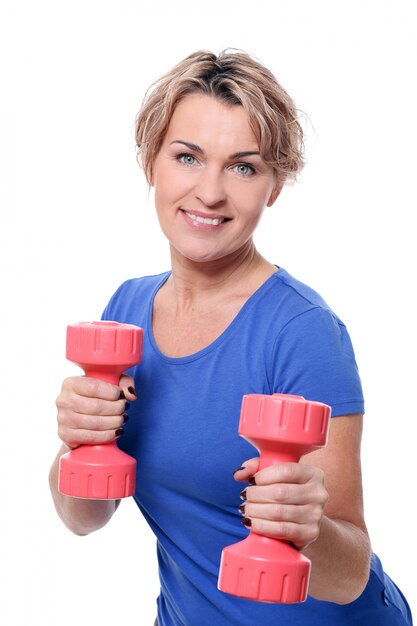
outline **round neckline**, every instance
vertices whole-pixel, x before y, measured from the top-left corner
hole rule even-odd
[[[157,293],[172,274],[172,269],[164,273],[156,285],[152,293],[150,303],[147,314],[146,327],[148,340],[154,352],[160,359],[169,364],[181,364],[198,360],[214,350],[223,343],[239,323],[247,314],[253,303],[269,289],[278,273],[283,271],[282,268],[276,266],[277,270],[262,283],[246,301],[231,322],[215,340],[200,350],[192,354],[180,357],[172,357],[164,354],[159,348],[154,338],[152,326],[154,301]]]

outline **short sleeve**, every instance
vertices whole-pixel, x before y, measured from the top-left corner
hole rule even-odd
[[[298,315],[286,324],[277,337],[273,348],[271,385],[274,393],[285,393],[301,395],[310,400],[322,402],[331,406],[333,416],[364,412],[364,402],[361,382],[350,337],[344,324],[330,310],[320,307],[315,307]]]

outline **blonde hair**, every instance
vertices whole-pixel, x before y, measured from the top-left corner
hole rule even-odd
[[[297,109],[292,99],[269,70],[244,51],[229,52],[230,48],[217,55],[205,50],[200,50],[191,54],[179,63],[169,72],[152,83],[146,92],[139,112],[136,118],[135,129],[138,163],[144,171],[149,186],[152,181],[154,162],[162,144],[175,108],[179,101],[191,93],[202,93],[219,99],[231,105],[241,105],[245,110],[252,128],[258,141],[261,155],[265,162],[272,166],[277,181],[282,184],[295,180],[304,165],[304,151],[303,130],[298,120]]]

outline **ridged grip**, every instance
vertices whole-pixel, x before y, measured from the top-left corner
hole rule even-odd
[[[243,397],[239,427],[239,434],[250,441],[260,440],[278,443],[293,444],[306,450],[326,445],[328,432],[328,421],[330,414],[330,407],[322,403],[305,400],[302,396],[298,396],[286,394],[248,394]]]
[[[98,321],[94,322],[82,322],[68,326],[67,331],[66,358],[82,367],[104,366],[122,372],[130,367],[139,363],[141,359],[143,339],[143,329],[130,324],[123,324],[112,321]]]
[[[278,541],[251,532],[247,538],[242,541],[224,548],[222,553],[218,586],[221,591],[255,601],[287,604],[298,603],[305,601],[308,587],[310,571],[310,561],[299,552],[284,542],[279,542],[279,550],[273,549],[277,547]]]

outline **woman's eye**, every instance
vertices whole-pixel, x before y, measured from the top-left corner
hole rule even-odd
[[[193,155],[186,153],[182,153],[177,157],[180,162],[186,165],[193,165],[196,161],[195,157]]]
[[[235,166],[237,172],[242,175],[247,176],[249,176],[255,174],[255,170],[256,171],[254,167],[248,164],[242,163],[240,163]]]

